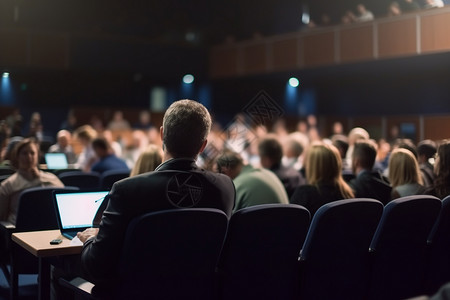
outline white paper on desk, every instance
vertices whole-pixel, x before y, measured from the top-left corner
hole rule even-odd
[[[71,240],[70,245],[78,246],[79,245],[83,245],[83,244],[77,236],[76,236]]]

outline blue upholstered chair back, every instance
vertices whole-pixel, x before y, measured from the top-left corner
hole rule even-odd
[[[117,170],[111,170],[103,172],[100,177],[100,188],[106,190],[110,190],[112,186],[115,182],[125,178],[129,177],[130,173],[130,170],[126,169],[121,169]]]
[[[19,201],[17,213],[15,232],[20,232],[59,229],[56,216],[56,212],[53,201],[53,191],[75,190],[79,189],[75,187],[65,187],[61,188],[51,187],[37,187],[24,190],[19,196]],[[18,274],[38,274],[38,262],[37,258],[16,244],[11,242],[10,248],[11,254],[11,294],[14,299],[18,293]]]
[[[58,178],[63,182],[65,186],[74,186],[79,188],[83,190],[92,190],[100,188],[100,174],[95,172],[87,172],[74,171],[70,172],[65,172],[58,175]]]
[[[426,263],[427,239],[441,209],[441,200],[433,196],[421,195],[416,195],[399,198],[392,201],[385,206],[382,218],[371,243],[373,266],[370,289],[368,295],[370,299],[403,299],[420,295],[424,293],[424,286]]]
[[[298,256],[306,235],[310,220],[310,214],[304,207],[292,204],[266,204],[246,208],[239,210],[233,214],[230,220],[228,233],[219,264],[219,273],[220,281],[219,292],[222,299],[295,299],[298,288]]]
[[[53,201],[53,191],[78,190],[78,187],[65,187],[61,188],[51,187],[37,187],[35,188],[30,188],[23,191],[19,196],[19,202],[16,221],[16,232],[58,229],[58,226],[55,209]]]
[[[301,270],[300,289],[300,299],[363,299],[367,290],[370,272],[369,255],[369,246],[383,211],[383,204],[377,200],[362,198],[336,201],[323,205],[314,216],[302,250],[300,265]]]
[[[219,210],[207,208],[190,208],[186,209],[178,209],[155,212],[138,217],[131,222],[127,230],[122,256],[120,261],[118,290],[115,296],[122,299],[211,299],[213,295],[214,279],[215,270],[226,233],[228,220],[226,214]]]
[[[429,248],[428,259],[429,267],[427,273],[427,294],[434,294],[441,286],[450,281],[450,196],[446,196],[442,201],[442,208],[437,221],[436,221],[432,230],[428,238],[428,244]]]

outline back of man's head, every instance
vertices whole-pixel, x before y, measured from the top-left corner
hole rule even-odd
[[[437,146],[435,142],[431,140],[424,140],[420,142],[417,147],[417,152],[418,156],[425,156],[426,159],[428,159],[434,156],[437,150]]]
[[[271,168],[276,165],[280,165],[283,154],[282,146],[275,135],[270,134],[261,139],[258,145],[258,149],[259,155],[261,159],[261,164],[266,168]],[[267,159],[268,163],[264,163]]]
[[[372,169],[374,165],[377,153],[376,147],[375,143],[369,140],[365,141],[359,141],[355,144],[353,152],[353,163],[359,163],[359,166],[363,169],[368,170],[372,170]]]
[[[233,151],[223,151],[216,159],[217,172],[228,175],[231,179],[233,179],[239,175],[243,166],[244,165],[243,160],[240,154]]]
[[[103,137],[98,137],[100,138],[95,138],[92,142],[92,146],[97,156],[102,157],[106,156],[109,154],[110,146],[107,140]]]
[[[174,102],[166,111],[163,120],[163,141],[166,151],[171,154],[173,158],[188,157],[192,157],[193,158],[197,156],[203,144],[207,139],[211,126],[211,118],[207,109],[201,104],[195,101],[186,99]]]

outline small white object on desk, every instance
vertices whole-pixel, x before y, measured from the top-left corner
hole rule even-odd
[[[70,245],[83,245],[83,244],[80,239],[76,236],[71,240]]]

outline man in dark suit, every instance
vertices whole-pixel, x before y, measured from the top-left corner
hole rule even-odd
[[[125,234],[130,221],[136,217],[145,213],[169,209],[197,207],[215,208],[223,211],[230,217],[233,208],[235,197],[235,190],[231,180],[227,175],[213,173],[198,168],[195,162],[198,154],[202,152],[207,143],[207,138],[211,125],[210,115],[205,107],[199,103],[191,100],[181,100],[172,104],[166,111],[160,132],[163,143],[164,155],[163,162],[154,172],[146,173],[120,181],[115,183],[109,195],[109,202],[103,214],[99,228],[91,228],[77,234],[84,244],[81,256],[81,265],[84,276],[96,284],[111,282],[116,276],[115,272],[122,248]]]
[[[356,177],[350,181],[350,185],[354,191],[357,198],[371,198],[379,200],[384,204],[387,204],[391,199],[391,188],[387,179],[378,172],[373,170],[377,151],[373,141],[368,140],[366,141],[360,141],[355,144],[352,156],[352,170]]]

